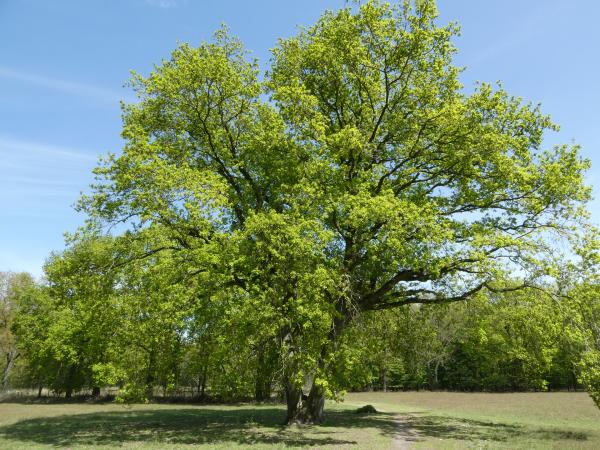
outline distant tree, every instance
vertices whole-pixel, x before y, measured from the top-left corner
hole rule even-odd
[[[335,371],[338,378],[337,385],[358,390],[364,389],[373,390],[379,389],[386,391],[390,388],[398,387],[398,377],[403,377],[406,372],[405,362],[401,349],[401,342],[407,339],[407,335],[402,333],[399,327],[400,323],[407,313],[402,307],[387,313],[376,311],[357,317],[346,330],[339,344],[342,348],[337,351],[338,366]]]
[[[100,375],[106,375],[106,371],[97,369],[112,358],[109,352],[111,340],[120,324],[115,301],[115,272],[108,270],[117,256],[112,237],[94,238],[87,237],[81,239],[62,253],[52,255],[45,264],[45,283],[21,289],[15,297],[18,311],[13,324],[13,330],[19,341],[19,347],[25,357],[30,377],[35,380],[39,388],[44,385],[69,397],[76,389],[89,388],[98,396],[100,385],[106,383]]]
[[[569,315],[565,330],[571,343],[579,347],[580,351],[580,358],[577,362],[577,373],[583,385],[590,394],[596,405],[600,407],[600,284],[596,281],[579,285],[568,293],[572,309],[567,311]]]
[[[26,361],[29,378],[34,381],[38,389],[38,396],[41,396],[43,386],[47,379],[54,378],[58,370],[56,360],[53,356],[50,348],[46,343],[50,327],[53,319],[52,315],[53,311],[51,300],[42,286],[35,284],[19,290],[14,298],[17,304],[18,312],[13,321],[12,330],[19,343],[19,348]]]
[[[461,338],[451,346],[452,351],[444,368],[441,381],[446,388],[461,390],[517,391],[522,390],[546,390],[549,384],[548,377],[555,357],[558,352],[562,321],[562,316],[551,297],[536,290],[521,290],[500,295],[489,293],[485,295],[481,294],[466,306],[463,313]]]
[[[538,277],[553,274],[543,257],[556,240],[571,232],[591,192],[582,182],[588,162],[580,158],[577,146],[565,145],[542,151],[543,132],[558,128],[538,108],[487,84],[479,84],[472,93],[465,93],[458,79],[460,69],[453,65],[455,25],[437,26],[434,1],[403,2],[396,6],[373,0],[356,7],[325,13],[316,24],[277,44],[270,68],[263,80],[239,42],[220,30],[214,43],[179,47],[147,77],[135,74],[131,82],[140,100],[123,108],[123,153],[109,156],[96,171],[98,179],[93,195],[82,199],[81,207],[100,225],[125,223],[149,238],[139,257],[165,252],[175,253],[188,278],[196,275],[203,290],[197,302],[217,302],[226,316],[235,316],[278,348],[281,381],[287,398],[287,422],[321,422],[325,395],[334,395],[342,387],[335,384],[335,360],[343,330],[364,311],[390,309],[414,303],[435,304],[467,300],[479,292],[515,290],[534,283]],[[506,285],[495,281],[507,273],[517,274],[521,283]]]
[[[17,360],[21,355],[18,343],[18,336],[15,335],[13,328],[16,317],[18,313],[18,305],[17,298],[20,292],[28,288],[32,287],[35,283],[32,276],[26,273],[22,273],[0,272],[0,367],[2,367],[2,376],[0,390],[5,390],[9,389],[10,385],[11,374]]]

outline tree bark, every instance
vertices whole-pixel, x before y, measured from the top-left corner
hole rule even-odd
[[[203,361],[202,372],[199,376],[197,390],[197,394],[200,398],[205,399],[205,392],[207,381],[210,354],[206,352],[203,356]]]
[[[4,391],[8,390],[10,386],[9,387],[10,374],[14,365],[14,363],[19,356],[19,353],[16,352],[16,350],[10,350],[6,355],[6,365],[3,372],[2,383],[2,390]]]
[[[151,399],[154,395],[154,384],[155,380],[154,376],[155,366],[155,354],[153,350],[152,350],[149,355],[148,365],[146,374],[145,385],[145,394],[147,399]]]
[[[438,389],[439,383],[439,372],[440,362],[438,361],[437,360],[435,365],[434,372],[434,388],[437,389]]]
[[[577,376],[574,370],[571,370],[570,373],[570,384],[572,388],[573,392],[577,390]]]
[[[205,392],[207,380],[207,378],[208,364],[206,364],[203,369],[203,372],[201,382],[201,389],[200,394],[201,398],[204,398],[205,396]]]
[[[262,402],[271,399],[271,388],[275,362],[274,360],[275,352],[266,344],[258,350],[255,380],[255,401]]]
[[[67,370],[67,374],[65,382],[66,386],[65,397],[69,400],[72,396],[74,388],[74,381],[76,368],[72,365],[70,365]]]
[[[295,423],[300,424],[319,424],[323,422],[324,418],[325,390],[322,386],[315,384],[314,376],[305,383],[304,390],[293,384],[288,376],[285,383],[285,390],[287,407],[286,424],[290,425]],[[346,309],[345,302],[342,300],[337,303],[336,307],[338,315],[334,317],[331,326],[328,337],[328,342],[322,348],[318,363],[318,368],[327,372],[327,370],[325,362],[330,351],[335,351],[337,348],[337,344],[342,331],[348,322],[351,316],[350,312]],[[308,390],[308,395],[304,392]]]
[[[387,392],[387,369],[383,368],[381,372],[382,382],[382,388],[383,392]]]
[[[323,422],[324,416],[325,394],[323,389],[313,383],[308,396],[303,391],[303,390],[288,383],[286,387],[286,397],[287,409],[286,424],[319,424]]]
[[[270,379],[263,378],[263,377],[258,376],[255,382],[255,393],[254,397],[256,402],[263,402],[270,399],[271,395],[271,384]]]

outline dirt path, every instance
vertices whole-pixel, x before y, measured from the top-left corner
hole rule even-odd
[[[392,448],[398,450],[407,450],[411,448],[413,442],[418,441],[418,436],[414,429],[410,429],[410,416],[398,415],[396,417],[397,428],[397,432],[395,434],[392,445]]]

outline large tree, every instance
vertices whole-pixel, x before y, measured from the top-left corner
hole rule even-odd
[[[335,394],[336,348],[345,326],[362,311],[387,309],[412,303],[441,303],[466,299],[483,290],[513,290],[532,283],[549,270],[542,257],[556,237],[570,231],[590,194],[582,179],[588,163],[580,158],[576,145],[542,150],[543,131],[557,128],[539,107],[510,96],[501,88],[480,83],[468,94],[459,81],[460,69],[453,65],[455,25],[438,26],[434,1],[403,2],[395,6],[374,0],[357,7],[325,13],[315,25],[276,45],[268,72],[261,78],[257,61],[250,60],[241,43],[221,29],[212,43],[180,46],[147,77],[135,74],[130,82],[140,99],[123,107],[123,153],[109,156],[98,169],[94,194],[81,200],[93,221],[107,226],[122,222],[147,236],[160,235],[161,239],[150,239],[140,257],[162,251],[177,252],[188,277],[200,277],[203,287],[197,301],[218,303],[228,315],[242,317],[264,342],[276,342],[288,409],[287,422],[322,421],[325,394]],[[506,286],[493,282],[509,271],[521,281]]]

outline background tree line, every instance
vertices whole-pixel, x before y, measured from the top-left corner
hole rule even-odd
[[[226,305],[217,303],[208,308],[199,308],[191,290],[160,289],[166,278],[182,276],[175,265],[162,256],[138,263],[136,272],[129,265],[115,268],[119,242],[108,238],[91,238],[62,254],[53,256],[46,265],[46,279],[40,283],[27,274],[1,273],[0,336],[2,388],[35,388],[71,398],[74,392],[98,397],[101,388],[118,387],[118,398],[124,401],[140,401],[156,396],[183,397],[207,400],[269,399],[282,394],[284,381],[281,366],[284,350],[266,330],[262,334],[249,314],[233,315],[226,311]],[[340,390],[377,390],[434,389],[468,391],[580,390],[586,381],[585,363],[595,356],[595,331],[588,321],[596,321],[600,310],[599,286],[581,285],[558,300],[536,289],[498,294],[482,293],[470,301],[434,306],[407,305],[391,311],[363,314],[346,332],[339,348],[335,382]],[[101,270],[104,264],[111,264],[111,276]]]

